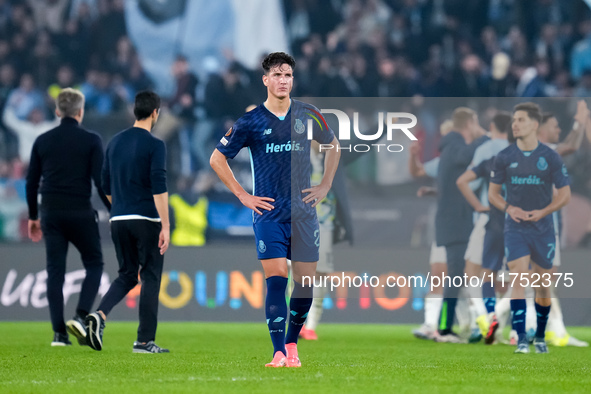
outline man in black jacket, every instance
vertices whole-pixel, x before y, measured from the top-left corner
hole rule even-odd
[[[456,181],[464,172],[472,160],[476,148],[488,139],[482,132],[476,113],[469,108],[461,107],[455,110],[452,116],[454,130],[443,137],[440,143],[440,161],[437,176],[437,188],[438,192],[436,220],[435,221],[437,246],[445,246],[446,250],[448,270],[447,274],[452,280],[456,277],[463,277],[465,266],[464,257],[473,225],[473,210],[463,197],[456,185]],[[438,334],[434,340],[441,342],[461,342],[458,336],[452,332],[456,304],[459,292],[462,286],[458,281],[451,284],[446,280],[444,287],[443,301]]]
[[[84,320],[91,308],[98,291],[103,269],[103,260],[96,214],[90,202],[92,179],[105,206],[110,210],[110,204],[100,187],[100,181],[103,153],[101,138],[96,134],[85,130],[80,125],[84,115],[84,95],[78,91],[68,88],[59,93],[56,103],[56,113],[61,119],[61,125],[39,136],[33,145],[26,186],[27,200],[29,210],[28,235],[35,243],[45,237],[47,262],[47,295],[54,334],[52,346],[62,346],[71,345],[67,331],[76,336],[80,344],[85,344],[86,332]],[[64,310],[63,287],[65,277],[66,257],[69,243],[73,244],[80,252],[86,275],[82,285],[76,316],[64,324]],[[43,181],[40,190],[42,196],[41,217],[39,219],[37,197],[41,177]]]

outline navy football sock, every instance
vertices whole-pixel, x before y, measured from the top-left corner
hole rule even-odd
[[[482,289],[483,300],[488,313],[491,313],[495,311],[496,300],[496,296],[493,282],[485,282]]]
[[[454,319],[455,315],[455,310],[457,302],[457,298],[444,298],[443,301],[440,318],[439,329],[440,333],[446,334],[450,332],[453,326]]]
[[[267,292],[265,306],[266,319],[274,349],[273,356],[278,350],[286,354],[285,345],[285,329],[287,314],[287,307],[285,295],[288,279],[284,277],[277,276],[273,276],[266,279],[267,287]]]
[[[290,311],[288,331],[285,339],[285,343],[297,343],[299,334],[304,324],[313,301],[313,294],[312,287],[308,286],[303,286],[294,280],[294,287],[290,301]]]
[[[537,328],[535,336],[536,338],[543,339],[545,338],[545,331],[548,320],[548,317],[550,312],[551,306],[542,306],[535,302],[535,306],[537,318]]]
[[[526,303],[525,299],[511,299],[511,305],[512,327],[517,333],[519,338],[519,341],[523,341],[526,337],[526,325],[525,321],[526,317]]]

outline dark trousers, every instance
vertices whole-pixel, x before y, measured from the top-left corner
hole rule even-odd
[[[464,257],[467,249],[467,243],[461,242],[445,245],[447,260],[447,274],[452,280],[456,276],[463,277],[465,269],[465,261]],[[454,286],[447,286],[447,280],[444,290],[444,298],[457,298],[462,286],[458,287]],[[457,279],[456,285],[459,281]]]
[[[459,293],[464,284],[463,279],[465,268],[465,262],[464,257],[467,247],[467,243],[463,242],[453,243],[454,244],[445,245],[447,258],[447,276],[451,278],[451,285],[446,279],[444,287],[442,309],[440,317],[440,324],[439,329],[442,333],[452,329],[455,316],[455,310]],[[458,279],[454,282],[454,277],[462,277],[461,281]]]
[[[139,303],[139,315],[138,342],[146,342],[154,340],[156,335],[159,294],[163,265],[163,259],[158,246],[159,236],[161,229],[161,223],[141,219],[133,220],[111,221],[111,232],[119,265],[118,277],[111,285],[107,293],[100,304],[98,309],[106,315],[138,284],[138,271],[141,279],[141,289]]]
[[[54,332],[66,334],[66,327],[64,321],[64,304],[63,289],[66,267],[66,259],[69,243],[73,244],[80,253],[83,265],[86,271],[86,275],[82,285],[76,313],[83,317],[91,310],[98,291],[103,270],[103,260],[96,214],[94,210],[80,210],[82,211],[41,212],[41,224],[46,246],[47,272],[47,296],[49,305],[51,320]]]

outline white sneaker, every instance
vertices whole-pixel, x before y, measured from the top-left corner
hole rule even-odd
[[[566,346],[581,347],[589,347],[589,343],[585,341],[580,340],[568,334],[566,336]]]
[[[416,338],[420,339],[429,340],[433,340],[435,335],[436,331],[426,324],[421,325],[418,329],[416,329],[412,330],[412,333]]]
[[[454,332],[450,332],[446,334],[440,334],[437,332],[434,338],[435,342],[448,343],[464,344],[468,342],[462,338]]]

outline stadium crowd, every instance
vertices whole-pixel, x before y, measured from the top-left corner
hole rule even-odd
[[[489,0],[474,2],[458,0],[282,0],[290,48],[297,61],[294,96],[365,97],[409,97],[419,95],[428,97],[587,97],[591,91],[591,12],[583,0]],[[154,86],[145,72],[126,31],[124,0],[0,0],[0,180],[23,179],[32,142],[55,121],[53,101],[62,87],[75,86],[86,95],[86,113],[101,117],[127,112],[136,92]],[[207,167],[208,156],[219,137],[248,105],[262,102],[265,92],[260,83],[260,70],[246,69],[227,52],[229,67],[206,78],[194,73],[186,58],[179,56],[171,68],[177,87],[166,103],[177,127],[169,142],[175,163],[169,163],[171,187],[175,189],[176,179],[194,178],[196,173]],[[426,136],[437,138],[438,128],[434,127]],[[433,150],[422,158],[430,160]]]

